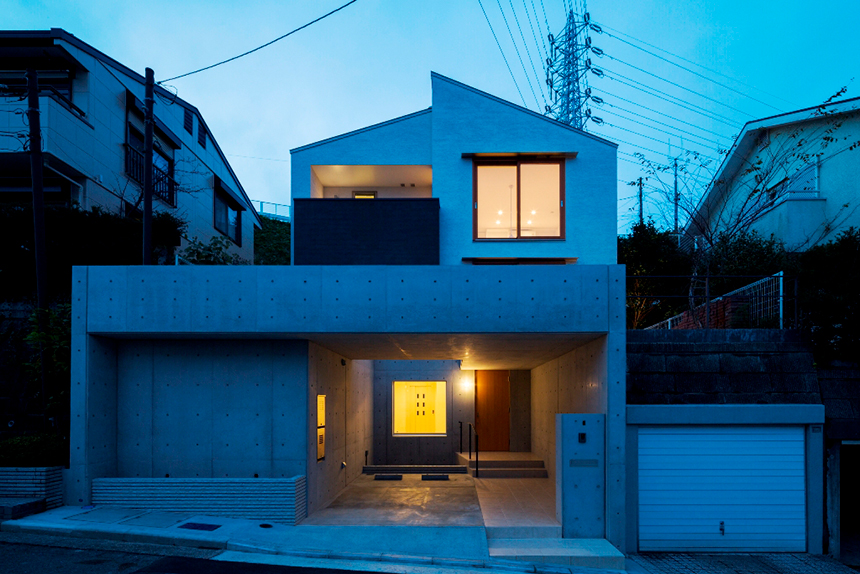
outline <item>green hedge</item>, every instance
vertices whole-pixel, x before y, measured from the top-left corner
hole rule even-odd
[[[69,445],[65,437],[47,433],[21,436],[0,440],[0,467],[34,467],[67,466],[69,457]]]

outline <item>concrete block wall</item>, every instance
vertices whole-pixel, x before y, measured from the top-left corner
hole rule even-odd
[[[737,330],[665,330],[629,331],[627,338],[627,394],[629,404],[821,404],[818,376],[811,353],[795,332],[774,330]]]
[[[454,451],[459,449],[459,421],[463,421],[463,449],[467,448],[469,422],[474,423],[474,370],[460,370],[458,361],[438,361],[407,360],[403,361],[374,361],[374,433],[374,456],[371,462],[378,465],[387,464],[409,465],[424,464],[454,464]],[[397,381],[434,381],[443,380],[447,382],[447,430],[445,436],[426,437],[393,436],[392,405],[392,382]]]
[[[308,394],[306,419],[309,423],[305,431],[307,438],[308,515],[324,507],[331,501],[353,480],[361,473],[365,450],[372,451],[371,428],[372,404],[372,363],[368,361],[351,361],[315,343],[309,343],[307,381]],[[325,460],[317,461],[317,395],[326,395],[325,446]]]
[[[62,506],[63,502],[63,467],[6,467],[0,468],[0,498],[27,499],[45,499],[44,509],[50,509]]]

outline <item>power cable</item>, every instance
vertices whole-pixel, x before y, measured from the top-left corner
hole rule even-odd
[[[494,30],[481,1],[482,0],[478,0],[480,6],[494,38],[514,83],[523,103],[523,106],[527,108],[525,100],[510,66]]]
[[[747,84],[733,77],[707,67],[699,63],[664,49],[660,47],[625,33],[619,30],[602,23],[593,22],[598,26],[615,32],[621,35],[636,41],[698,67],[712,73],[733,81],[743,86],[747,87],[796,107],[799,105],[777,95],[767,92],[749,84]]]
[[[688,92],[742,114],[754,119],[756,116],[740,109],[710,97],[653,73],[615,57],[608,53],[604,53],[605,56],[615,61],[625,65],[645,74],[653,77]],[[609,73],[614,73],[616,72],[609,71]]]
[[[525,76],[536,103],[538,110],[542,109],[538,100],[532,83],[517,45],[502,6],[500,0],[496,1],[501,12],[507,29],[515,49],[515,51],[520,62]]]
[[[735,120],[708,110],[702,107],[642,83],[622,75],[615,72],[608,72],[610,75],[608,77],[613,80],[643,92],[661,100],[660,95],[671,98],[669,102],[678,106],[698,113],[715,121],[718,121],[736,129],[740,126]],[[633,83],[630,83],[618,78],[623,78]]]
[[[336,13],[359,0],[350,0],[350,1],[335,9],[273,40],[246,52],[211,65],[183,74],[157,82],[160,85],[166,82],[182,78],[208,70],[251,54],[275,43]]]
[[[542,67],[545,70],[546,65],[544,59],[548,57],[549,55],[540,25],[539,21],[536,14],[535,22],[538,26],[538,32],[536,35],[531,16],[526,0],[523,0],[523,2],[530,27],[538,52],[541,57]],[[538,34],[541,38],[541,42],[538,44]],[[532,9],[534,7],[534,0],[531,0]],[[539,49],[543,46],[543,52]]]
[[[531,55],[523,30],[520,24],[513,4],[513,0],[509,0],[510,5],[525,48],[527,55],[529,61],[539,88],[545,108],[547,104],[546,95],[543,89],[543,85],[534,65],[534,60]]]
[[[593,87],[591,88],[619,100],[632,104],[659,115],[690,126],[707,133],[729,140],[733,140],[734,138],[703,128],[694,123],[685,121],[668,114],[659,111],[634,101],[626,99],[600,88]],[[603,102],[609,105],[635,115],[639,115],[632,111],[612,103],[608,102]]]
[[[605,125],[626,131],[633,134],[656,142],[663,143],[663,141],[659,139],[631,130],[627,128],[606,122],[604,122],[603,126]],[[712,156],[707,155],[699,152],[695,152],[701,156],[710,159],[717,160]]]
[[[632,47],[640,50],[652,56],[686,71],[696,76],[711,82],[719,86],[736,93],[775,110],[779,112],[785,111],[764,101],[754,97],[748,94],[717,81],[691,69],[681,65],[655,53],[634,44],[615,35],[607,32],[602,33],[616,40],[626,44]]]
[[[651,119],[634,113],[634,115],[638,115],[649,121],[665,126],[706,142],[716,145],[718,150],[723,148],[723,144],[714,140],[700,136],[691,132]],[[662,129],[648,125],[637,120],[623,116],[617,112],[609,110],[603,110],[604,112],[635,123],[647,128],[656,130],[671,136],[675,136],[678,135]],[[697,142],[696,141],[699,145],[703,145]]]

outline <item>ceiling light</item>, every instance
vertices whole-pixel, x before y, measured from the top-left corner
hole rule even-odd
[[[531,213],[533,215],[537,214],[536,213],[536,210],[532,210]]]
[[[502,209],[501,211],[500,209],[498,212],[498,215],[502,215],[503,213]]]
[[[501,223],[500,220],[496,220],[496,224],[499,225]]]
[[[531,222],[533,221],[529,220],[528,219],[527,224],[531,225],[533,223]]]

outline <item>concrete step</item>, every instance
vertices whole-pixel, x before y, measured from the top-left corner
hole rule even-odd
[[[488,526],[485,528],[488,539],[520,539],[543,538],[562,538],[562,529],[560,525],[555,526]]]
[[[466,466],[460,465],[369,465],[363,467],[363,474],[376,474],[380,473],[387,474],[466,474],[467,470]]]
[[[546,468],[485,468],[481,462],[478,469],[478,478],[548,478],[548,474]],[[475,477],[475,468],[469,468],[469,474]]]
[[[480,468],[544,468],[545,464],[543,460],[536,459],[522,460],[486,460],[479,457]],[[476,462],[473,453],[473,457],[470,461],[467,454],[462,454],[457,453],[458,463],[474,469]]]
[[[518,539],[503,539],[493,538],[488,540],[489,556],[496,559],[511,559],[531,562],[546,563],[586,568],[625,570],[625,556],[605,539],[538,538]]]
[[[25,517],[34,514],[44,512],[46,508],[46,498],[33,498],[29,499],[17,498],[0,498],[0,520],[11,520]]]

